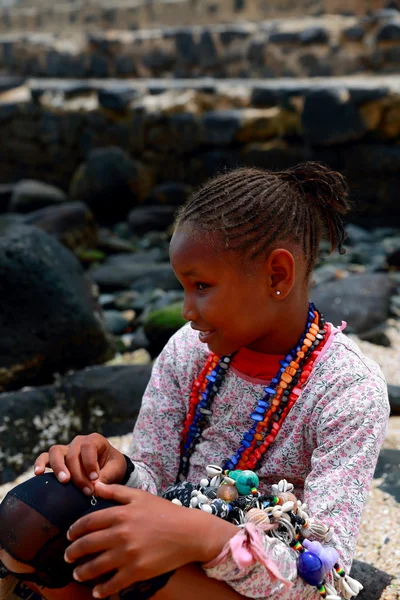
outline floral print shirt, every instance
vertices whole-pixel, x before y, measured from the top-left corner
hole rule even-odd
[[[331,543],[339,552],[341,565],[349,572],[355,548],[360,521],[379,453],[385,434],[389,411],[387,389],[383,374],[376,363],[362,354],[358,346],[338,329],[331,327],[329,336],[298,399],[287,416],[274,442],[264,456],[262,468],[258,472],[261,492],[271,493],[271,485],[284,478],[294,484],[296,497],[307,503],[309,515],[334,528],[335,534]],[[134,482],[128,483],[160,495],[176,480],[179,466],[181,434],[189,403],[189,396],[193,382],[204,366],[209,351],[207,346],[199,341],[197,333],[186,324],[169,341],[155,363],[133,434],[132,459],[135,463]],[[207,464],[221,464],[238,449],[243,434],[252,425],[249,417],[267,382],[252,378],[231,368],[213,404],[211,418],[192,456],[188,480],[197,484],[205,474]],[[263,536],[266,550],[279,566],[282,575],[295,583],[291,590],[284,588],[282,583],[271,580],[266,569],[259,564],[239,572],[232,559],[206,571],[209,576],[224,580],[240,594],[250,598],[264,599],[274,595],[279,600],[319,598],[319,592],[297,576],[296,561],[297,553],[278,539]]]

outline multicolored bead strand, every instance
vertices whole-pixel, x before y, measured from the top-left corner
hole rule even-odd
[[[297,344],[280,363],[281,367],[276,375],[265,389],[265,396],[259,400],[250,417],[253,422],[252,427],[244,434],[237,452],[224,463],[223,470],[253,470],[259,468],[263,456],[276,437],[285,418],[297,399],[312,370],[312,366],[320,351],[316,349],[326,334],[325,323],[319,312],[310,304],[305,332]],[[201,433],[212,414],[211,405],[223,382],[232,359],[233,355],[221,357],[211,354],[208,358],[206,364],[201,373],[194,383],[190,396],[189,410],[184,425],[179,480],[184,480],[188,474],[190,458],[201,437]]]

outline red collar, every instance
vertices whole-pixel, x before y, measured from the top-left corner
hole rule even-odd
[[[249,377],[264,380],[271,380],[277,373],[281,366],[278,362],[285,357],[282,355],[272,355],[256,352],[243,347],[234,355],[230,366],[239,372]]]

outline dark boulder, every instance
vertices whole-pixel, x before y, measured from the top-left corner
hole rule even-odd
[[[10,212],[28,213],[50,205],[57,205],[66,201],[67,197],[65,192],[54,186],[40,181],[32,180],[21,180],[14,186],[9,207]]]
[[[0,237],[0,325],[2,333],[0,340],[0,389],[7,390],[30,384],[44,383],[50,380],[54,374],[103,362],[111,357],[113,353],[102,323],[100,309],[91,297],[90,284],[85,277],[81,266],[75,256],[55,239],[37,228],[24,225],[14,225],[2,231]]]
[[[152,357],[156,357],[162,350],[172,335],[182,327],[186,322],[182,316],[182,302],[176,302],[169,305],[150,312],[144,320],[144,333],[149,341],[149,345],[148,349]]]
[[[118,147],[110,146],[103,148],[98,148],[89,153],[86,162],[81,165],[74,174],[70,189],[70,195],[72,199],[85,202],[93,212],[100,223],[116,222],[124,219],[137,202],[144,199],[151,188],[151,179],[147,170],[141,162],[132,160],[128,154]]]
[[[0,437],[0,485],[11,480],[31,466],[38,454],[49,449],[54,443],[69,443],[77,434],[86,434],[96,431],[106,436],[126,434],[132,430],[140,407],[143,394],[151,375],[151,365],[135,366],[109,366],[89,368],[69,375],[59,380],[57,385],[45,386],[30,390],[0,394],[0,422],[2,426]]]
[[[124,254],[111,256],[100,266],[95,268],[91,271],[91,275],[102,291],[111,291],[127,289],[145,284],[145,287],[152,288],[156,287],[167,290],[172,290],[181,289],[181,285],[177,279],[170,264],[166,262],[159,263],[145,262],[140,259],[135,258],[135,254],[130,255]],[[138,291],[143,291],[141,287]]]
[[[135,208],[128,214],[128,221],[132,232],[139,235],[152,231],[166,231],[173,223],[176,210],[176,206],[160,205],[148,205]]]
[[[146,199],[144,203],[150,205],[161,204],[159,205],[179,206],[185,202],[192,191],[191,186],[178,182],[171,181],[169,182],[165,182],[155,187]]]
[[[368,129],[361,116],[356,106],[351,100],[348,90],[344,88],[323,88],[312,90],[306,95],[304,107],[302,115],[302,123],[305,137],[311,144],[320,145],[325,145],[343,143],[359,139],[365,135]]]
[[[393,288],[393,284],[387,275],[382,273],[354,275],[318,286],[311,291],[311,299],[322,312],[327,320],[338,326],[343,319],[348,323],[347,332],[362,333],[370,330],[374,327],[386,321],[389,316],[390,298]]]
[[[70,249],[75,252],[83,248],[93,248],[97,246],[99,238],[98,227],[92,213],[84,203],[80,202],[67,202],[59,206],[50,206],[30,213],[24,217],[23,223],[36,226],[57,238],[60,242]]]
[[[364,588],[357,596],[357,600],[380,600],[383,592],[393,579],[394,577],[370,564],[354,559],[350,574],[351,577],[357,580],[362,584]]]

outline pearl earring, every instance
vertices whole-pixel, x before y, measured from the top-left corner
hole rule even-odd
[[[276,293],[277,295],[281,295],[281,291],[277,290]]]

